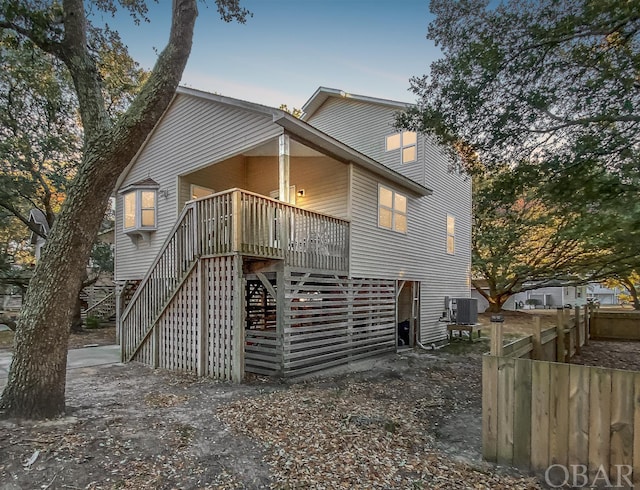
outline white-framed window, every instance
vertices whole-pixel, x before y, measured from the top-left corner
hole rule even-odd
[[[212,194],[215,192],[213,189],[202,186],[195,184],[190,184],[190,199],[198,199]]]
[[[401,132],[386,136],[385,145],[385,151],[401,150],[401,163],[409,163],[417,161],[417,133],[412,131],[403,131]]]
[[[378,225],[379,227],[403,233],[407,233],[407,197],[383,185],[378,185]]]
[[[447,215],[446,220],[446,246],[447,254],[453,255],[455,252],[455,217],[451,215]]]
[[[141,189],[133,189],[123,194],[123,208],[124,212],[123,221],[125,232],[140,230],[146,230],[148,231],[155,230],[157,226],[157,219],[156,215],[157,205],[157,189],[139,188]]]

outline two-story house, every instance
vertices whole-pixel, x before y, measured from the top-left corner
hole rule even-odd
[[[302,120],[274,108],[181,87],[169,108],[121,178],[117,188],[115,277],[120,298],[118,322],[124,360],[136,360],[155,366],[238,380],[247,372],[288,376],[304,374],[395,349],[402,345],[430,344],[445,341],[447,328],[439,321],[445,297],[469,297],[471,221],[471,180],[450,171],[446,156],[425,136],[394,129],[395,113],[406,108],[404,103],[347,94],[333,89],[320,88],[305,105]]]

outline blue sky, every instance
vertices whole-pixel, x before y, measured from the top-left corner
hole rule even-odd
[[[427,0],[246,0],[241,3],[255,14],[243,25],[236,23],[226,24],[220,20],[212,2],[201,4],[192,53],[182,79],[183,85],[276,107],[285,102],[289,107],[301,107],[319,86],[337,88],[352,93],[411,102],[416,99],[408,90],[410,77],[427,73],[431,62],[439,56],[439,50],[425,37],[430,17]],[[146,69],[155,63],[156,51],[162,48],[168,37],[171,1],[161,0],[160,5],[150,4],[150,23],[136,27],[125,14],[108,22],[118,29],[134,57]]]

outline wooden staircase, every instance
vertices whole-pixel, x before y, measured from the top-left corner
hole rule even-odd
[[[112,321],[116,313],[116,298],[115,291],[111,291],[98,302],[84,310],[82,313],[83,321],[90,317],[96,318],[100,322],[105,322]]]

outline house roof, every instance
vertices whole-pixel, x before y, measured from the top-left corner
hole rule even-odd
[[[324,87],[319,87],[316,91],[302,107],[303,114],[301,119],[306,121],[320,108],[325,101],[332,97],[339,98],[346,98],[363,102],[384,105],[400,110],[404,110],[414,105],[414,104],[386,99],[348,93],[339,89]]]
[[[138,189],[140,188],[155,189],[159,188],[159,184],[154,180],[149,177],[138,181],[128,185],[124,188],[119,191],[121,193],[125,192],[130,189]]]
[[[432,194],[432,190],[410,179],[328,135],[283,110],[255,103],[181,86],[176,91],[176,96],[185,95],[201,98],[214,102],[238,108],[271,117],[274,123],[280,126],[296,139],[345,163],[352,162],[369,170],[420,195],[424,196]],[[131,167],[144,147],[151,138],[151,133],[117,183],[116,190],[120,187]],[[370,99],[372,100],[383,101],[383,99]],[[393,104],[393,101],[386,101]]]
[[[50,230],[48,222],[46,216],[40,209],[36,208],[31,208],[29,216],[29,222],[34,224],[39,225],[42,234],[45,238],[47,236]],[[30,238],[30,243],[35,244],[39,236],[35,233],[31,231]]]

